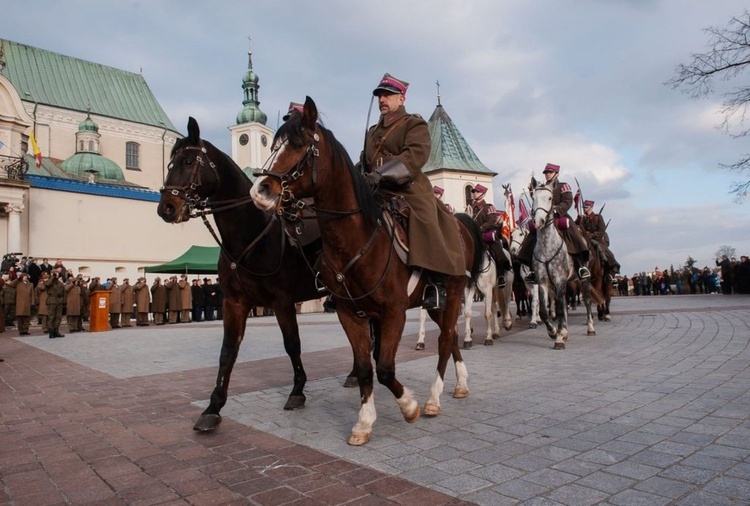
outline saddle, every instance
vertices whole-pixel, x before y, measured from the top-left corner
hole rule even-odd
[[[411,208],[402,196],[394,195],[389,195],[381,201],[382,215],[388,231],[394,238],[393,244],[396,252],[402,262],[407,263],[409,249],[408,230],[408,224]]]

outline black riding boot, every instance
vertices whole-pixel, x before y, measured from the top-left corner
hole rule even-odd
[[[50,329],[49,332],[49,337],[50,339],[54,339],[56,337],[53,329]]]
[[[335,313],[337,309],[336,300],[332,297],[334,296],[329,296],[323,303],[324,311],[330,313]]]
[[[56,338],[61,338],[66,336],[64,335],[59,332],[59,327],[58,329],[54,329],[54,334]]]
[[[582,280],[590,278],[591,274],[588,268],[588,256],[584,253],[580,253],[574,256],[577,269],[578,277]]]
[[[428,275],[428,284],[426,285],[423,293],[422,308],[428,310],[444,310],[447,293],[446,285],[447,281],[447,275],[433,271],[430,271]]]

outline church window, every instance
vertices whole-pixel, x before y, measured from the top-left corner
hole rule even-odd
[[[140,170],[139,159],[139,144],[134,142],[126,142],[126,169],[133,170]]]

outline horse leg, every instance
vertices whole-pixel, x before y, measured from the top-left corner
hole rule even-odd
[[[210,402],[194,425],[193,429],[199,431],[212,431],[221,423],[220,411],[226,402],[229,383],[232,371],[238,355],[240,346],[244,336],[246,323],[250,308],[248,304],[237,299],[226,296],[223,303],[223,322],[224,332],[216,385],[210,397]]]
[[[337,315],[352,348],[354,363],[354,372],[357,378],[360,391],[361,406],[359,411],[358,420],[352,429],[348,444],[356,446],[364,445],[369,441],[372,431],[372,426],[377,418],[373,394],[373,370],[370,352],[371,343],[369,321],[362,319],[339,308]]]
[[[376,371],[378,382],[388,388],[393,394],[404,419],[409,423],[415,422],[420,416],[419,403],[415,400],[412,391],[404,386],[396,379],[396,364],[395,360],[399,342],[405,325],[405,311],[401,308],[394,308],[388,307],[383,313],[382,319],[376,323],[378,339],[376,341],[375,355],[376,359]]]
[[[306,383],[306,377],[301,358],[301,346],[295,306],[293,302],[289,303],[281,303],[273,305],[273,309],[283,337],[284,348],[292,363],[294,378],[293,388],[284,407],[285,410],[294,410],[303,408],[307,399],[304,393],[304,387]]]
[[[513,322],[510,309],[511,305],[512,295],[512,283],[514,275],[513,275],[512,271],[506,271],[506,280],[510,280],[502,290],[503,296],[503,327],[509,332],[512,328]]]
[[[559,288],[558,292],[555,298],[555,303],[557,315],[557,334],[553,349],[558,350],[564,350],[568,335],[566,306],[565,293],[565,287],[564,283]]]
[[[583,280],[581,284],[581,290],[583,297],[584,304],[586,308],[587,318],[587,336],[595,336],[596,332],[594,326],[594,320],[591,299],[591,285],[589,280]]]
[[[342,387],[347,388],[354,388],[359,386],[357,375],[355,371],[356,369],[356,360],[351,371],[347,376]],[[373,342],[377,343],[375,336],[376,329],[374,328],[374,324],[373,320],[369,320],[369,328],[371,337],[370,342],[373,343]]]
[[[454,398],[462,398],[468,396],[468,374],[459,349],[455,328],[461,301],[449,296],[445,310],[441,312],[431,312],[430,315],[440,328],[440,335],[438,341],[438,349],[439,353],[437,369],[435,379],[430,390],[430,394],[425,404],[424,411],[425,416],[436,416],[441,412],[440,397],[444,389],[444,378],[449,356],[454,358],[457,382],[454,392]]]
[[[465,324],[463,345],[464,349],[471,349],[473,345],[473,341],[471,335],[473,331],[471,322],[472,318],[472,301],[474,300],[475,288],[474,286],[465,288],[464,299],[464,312]],[[431,313],[431,315],[432,319],[437,322]]]
[[[540,303],[539,308],[539,315],[541,320],[544,324],[546,328],[548,335],[551,339],[556,339],[557,335],[557,330],[552,324],[553,319],[549,312],[548,308],[546,303]],[[547,298],[547,293],[548,289],[546,284],[540,283],[539,286],[539,293],[540,297],[544,302]]]
[[[494,283],[490,291],[492,300],[491,305],[485,309],[490,311],[485,316],[488,328],[488,339],[490,336],[490,329],[492,329],[491,338],[492,340],[496,339],[500,339],[500,325],[498,319],[498,311],[500,311],[500,302],[498,293],[499,289]],[[493,343],[486,340],[485,345],[492,345]]]
[[[425,341],[425,328],[427,313],[426,309],[420,309],[420,311],[418,341],[415,347],[415,350],[424,350],[425,348],[424,339]]]

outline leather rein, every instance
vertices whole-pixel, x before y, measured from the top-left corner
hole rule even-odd
[[[270,231],[276,219],[274,215],[264,229],[241,253],[236,259],[232,256],[207,218],[208,215],[221,213],[237,207],[252,203],[252,199],[249,195],[235,199],[218,201],[211,200],[213,194],[202,199],[197,190],[202,186],[201,170],[207,163],[212,170],[217,181],[221,181],[216,165],[210,158],[202,140],[199,140],[199,146],[186,146],[179,149],[175,154],[183,150],[191,150],[198,151],[187,184],[182,186],[165,185],[160,190],[160,194],[168,193],[184,201],[188,207],[190,217],[200,217],[219,247],[221,251],[230,261],[230,268],[235,271],[239,267],[250,274],[258,276],[270,276],[276,274],[281,267],[285,245],[283,230],[280,235],[281,241],[281,252],[278,265],[272,272],[264,273],[255,272],[242,265],[242,261]],[[168,165],[168,170],[174,169],[174,154]]]
[[[289,185],[304,175],[307,168],[311,169],[311,173],[313,188],[317,183],[317,161],[320,155],[320,151],[316,144],[321,140],[318,132],[313,132],[312,140],[305,153],[296,164],[283,173],[267,168],[258,169],[253,173],[258,176],[268,176],[277,179],[281,188],[279,195],[280,204],[277,210],[277,215],[288,224],[293,225],[296,233],[301,234],[299,220],[310,219],[317,219],[317,214],[327,214],[337,218],[349,216],[362,212],[361,207],[346,211],[331,210],[308,204],[296,197],[290,189]],[[340,284],[347,294],[343,295],[337,293],[320,280],[319,274],[303,255],[310,270],[314,273],[319,291],[328,291],[332,296],[350,301],[357,309],[356,314],[360,317],[366,317],[365,313],[356,302],[371,296],[384,280],[391,262],[395,245],[395,232],[391,237],[391,245],[387,262],[379,279],[373,288],[363,295],[354,297],[346,283],[346,274],[366,253],[375,241],[378,231],[382,230],[382,223],[379,219],[376,226],[367,242],[347,263],[339,272],[323,251],[322,260],[334,272],[336,281]],[[277,155],[284,143],[289,141],[277,142],[269,161]],[[299,212],[306,206],[314,212],[313,216],[301,217]]]

